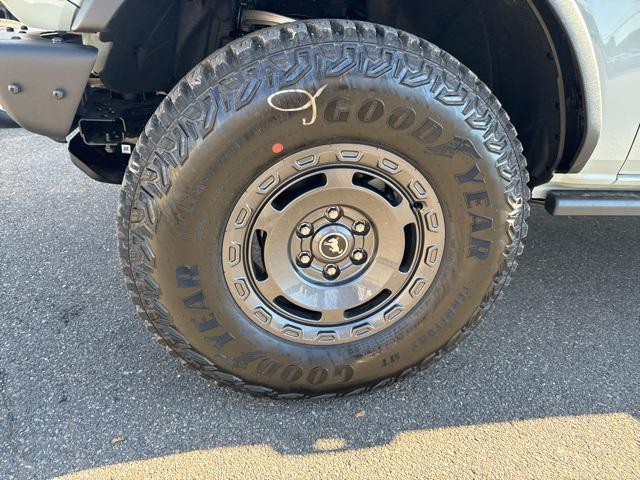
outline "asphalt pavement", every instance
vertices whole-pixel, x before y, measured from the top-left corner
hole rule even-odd
[[[380,391],[346,399],[315,401],[278,401],[257,398],[218,387],[183,368],[150,338],[132,307],[122,281],[115,238],[115,216],[119,187],[95,183],[70,164],[64,145],[16,130],[0,132],[0,478],[259,478],[640,478],[640,220],[636,218],[554,218],[534,206],[525,254],[509,289],[490,315],[460,347],[425,372]]]

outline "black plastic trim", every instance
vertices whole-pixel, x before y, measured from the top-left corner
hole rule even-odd
[[[17,124],[5,111],[1,110],[0,111],[0,129],[19,128],[21,126]]]
[[[72,26],[72,31],[76,32],[91,33],[103,32],[107,29],[110,22],[124,2],[126,0],[84,0],[76,14]]]
[[[102,147],[96,147],[87,145],[83,140],[80,134],[76,134],[69,143],[68,147],[72,163],[84,173],[91,178],[100,182],[114,184],[121,184],[128,164],[129,156],[119,152],[109,153]]]

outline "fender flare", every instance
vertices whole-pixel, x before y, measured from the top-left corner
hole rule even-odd
[[[81,5],[74,18],[72,25],[72,31],[80,33],[95,33],[105,31],[109,23],[114,16],[125,1],[126,0],[84,0]]]
[[[582,89],[584,116],[585,120],[584,133],[580,147],[571,162],[571,167],[567,173],[576,173],[580,172],[592,155],[599,141],[603,122],[603,93],[600,63],[595,44],[600,41],[598,36],[591,31],[595,31],[595,25],[590,29],[590,16],[584,7],[578,4],[577,0],[543,0],[555,16],[555,20],[562,29],[573,53],[573,58],[581,84]],[[534,1],[529,1],[535,11]]]

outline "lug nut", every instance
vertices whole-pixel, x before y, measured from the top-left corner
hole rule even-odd
[[[304,222],[306,223],[301,223],[297,228],[297,233],[300,238],[306,238],[312,235],[313,233],[313,227],[310,223]]]
[[[333,222],[337,221],[341,216],[342,214],[341,208],[337,206],[333,206],[326,209],[325,215],[327,219]]]
[[[334,264],[328,264],[324,267],[323,272],[323,276],[328,280],[332,280],[336,279],[339,275],[340,271],[338,266]]]
[[[298,265],[304,268],[310,266],[313,260],[313,255],[309,252],[303,251],[298,255],[297,260]]]
[[[352,229],[355,234],[360,235],[365,235],[369,230],[369,224],[365,221],[363,220],[359,220],[361,221],[356,221],[353,225]]]
[[[361,249],[356,249],[351,253],[351,258],[354,264],[361,264],[365,262],[367,258],[367,254],[365,250]]]

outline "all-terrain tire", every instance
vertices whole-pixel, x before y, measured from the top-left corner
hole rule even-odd
[[[508,283],[527,232],[529,190],[525,160],[516,133],[500,103],[473,73],[440,48],[405,32],[371,23],[335,20],[313,20],[261,30],[225,46],[195,67],[167,96],[149,122],[133,153],[122,187],[118,219],[118,241],[126,284],[137,310],[156,339],[185,364],[217,382],[252,393],[281,398],[298,398],[355,393],[386,385],[423,368],[452,348],[480,321]],[[432,184],[442,208],[447,239],[438,272],[417,305],[380,333],[340,345],[305,345],[273,335],[243,313],[225,281],[222,242],[230,215],[251,183],[284,156],[314,146],[343,142],[383,147],[408,161]],[[312,110],[274,109],[268,98],[287,88],[317,93],[317,120],[307,125]]]

